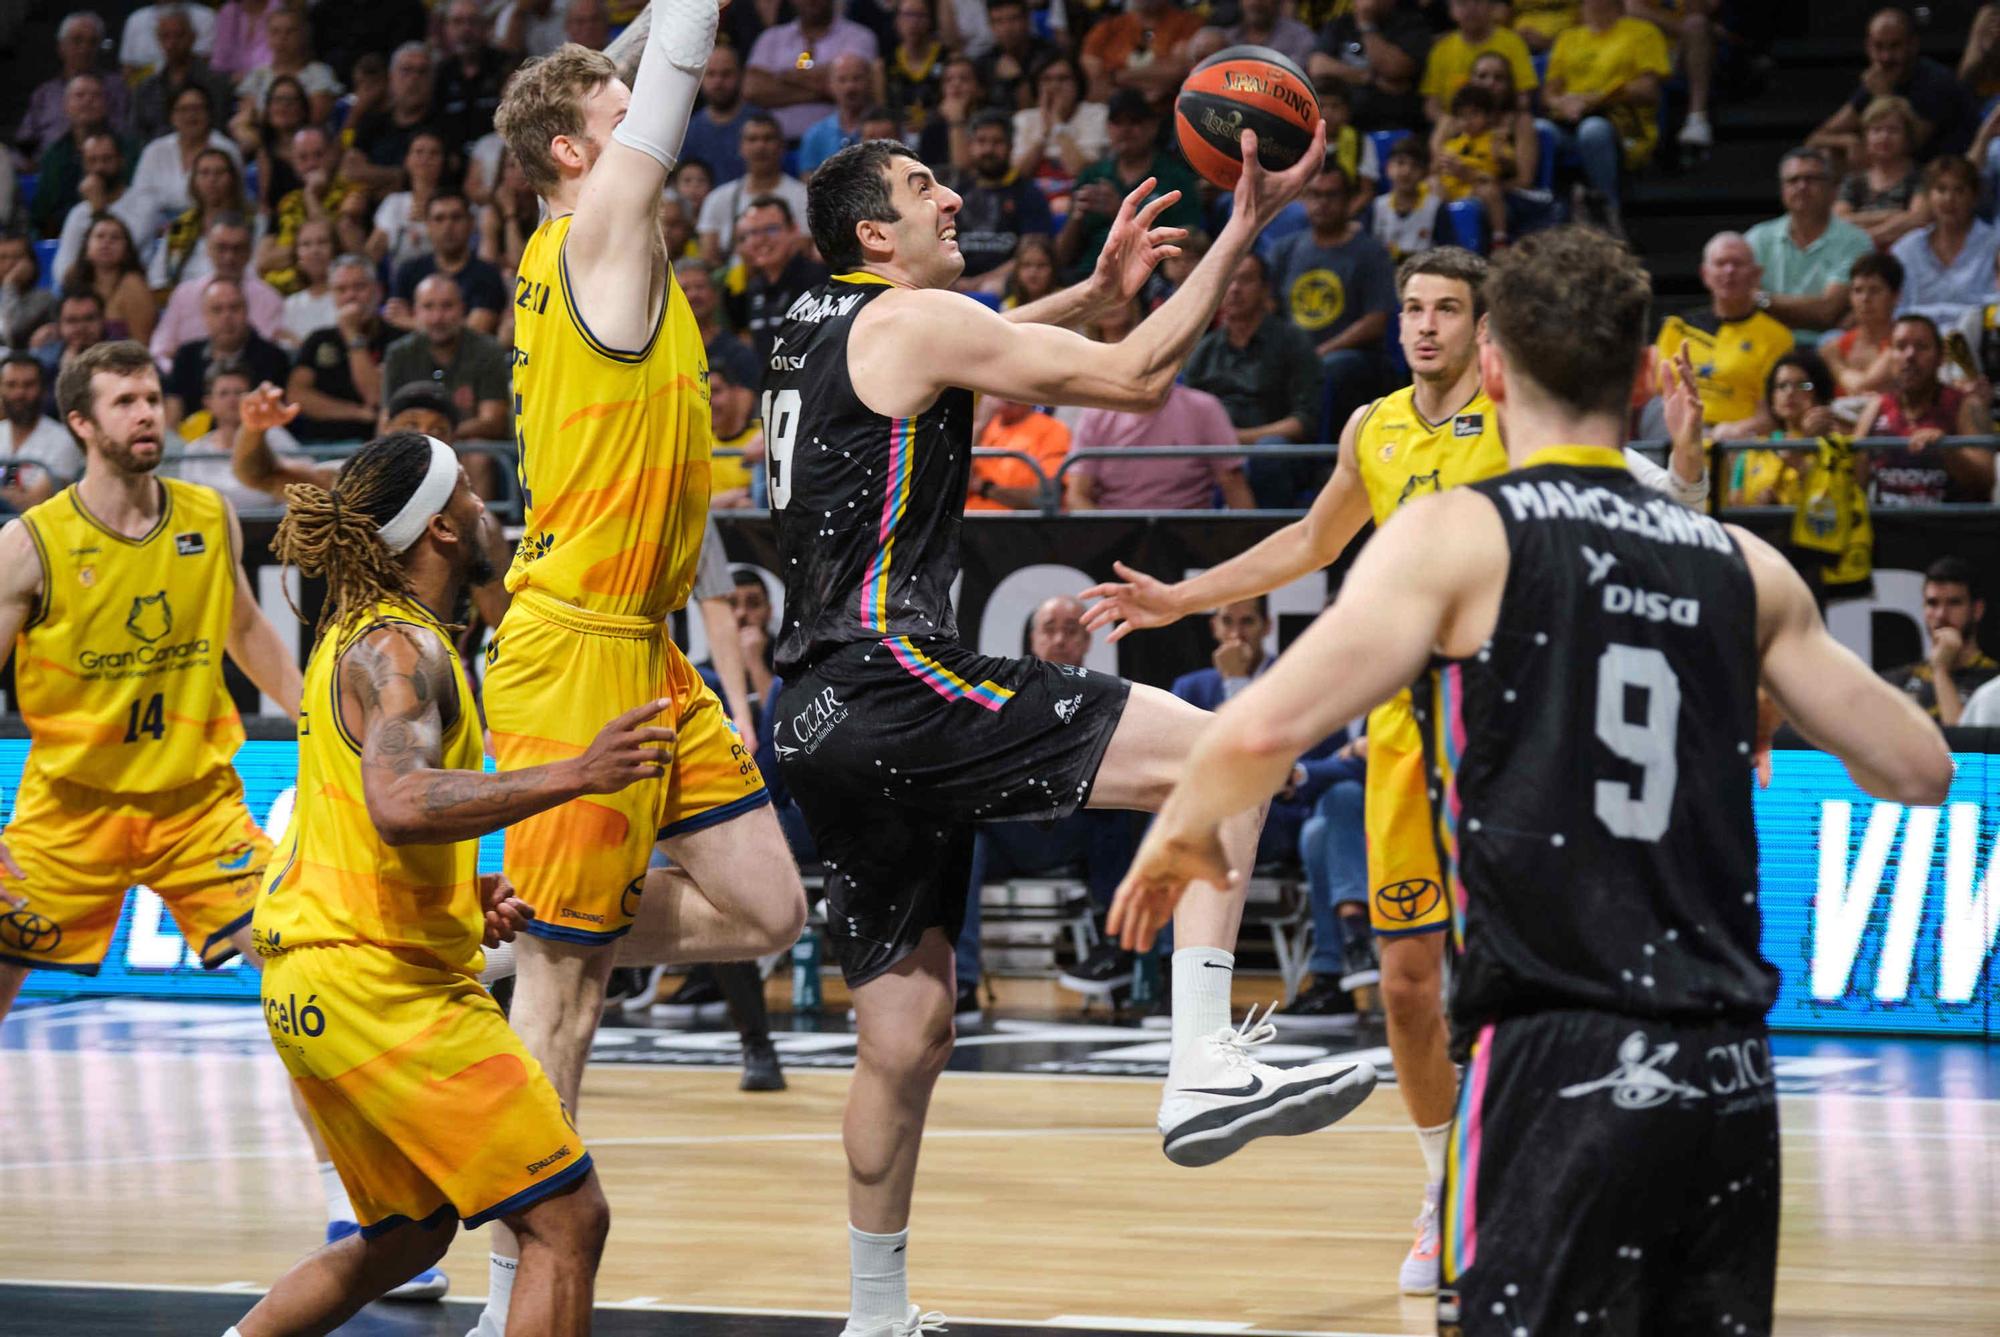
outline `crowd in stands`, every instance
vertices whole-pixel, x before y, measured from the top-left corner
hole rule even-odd
[[[1181,197],[1161,219],[1192,234],[1131,310],[1107,314],[1081,332],[1115,340],[1173,291],[1225,217],[1231,200],[1194,177],[1171,140],[1171,98],[1193,63],[1238,42],[1273,46],[1309,73],[1330,129],[1327,169],[1263,238],[1168,403],[1146,416],[986,405],[979,442],[1033,459],[983,459],[967,499],[973,509],[1291,507],[1308,502],[1329,464],[1225,449],[1330,441],[1348,413],[1399,379],[1394,264],[1406,254],[1450,240],[1486,249],[1568,216],[1620,228],[1627,189],[1663,155],[1692,160],[1715,144],[1720,75],[1756,55],[1755,24],[1733,0],[1226,0],[1204,8],[1147,0],[1090,5],[1051,0],[749,0],[731,7],[661,213],[662,232],[728,393],[718,399],[718,506],[764,504],[757,374],[786,308],[824,275],[804,227],[805,179],[828,154],[867,135],[903,137],[961,193],[962,291],[1013,308],[1089,272],[1121,199],[1146,178]],[[93,337],[146,341],[167,379],[175,460],[215,430],[208,378],[222,368],[277,386],[300,411],[290,434],[307,445],[356,441],[376,431],[396,390],[423,381],[445,392],[482,492],[505,493],[512,270],[540,214],[491,125],[506,79],[519,62],[567,40],[602,46],[634,7],[630,0],[384,2],[366,10],[282,0],[148,4],[113,34],[88,10],[61,21],[52,75],[31,91],[0,186],[0,342],[54,372]],[[1889,8],[1867,23],[1855,92],[1777,166],[1780,215],[1710,239],[1701,271],[1712,300],[1664,319],[1661,349],[1693,344],[1714,436],[1728,443],[1782,431],[1766,382],[1788,348],[1821,348],[1838,381],[1829,431],[1986,431],[2000,344],[1999,230],[1986,217],[2000,196],[2000,6],[1982,7],[1957,71],[1921,55],[1915,19]],[[1857,452],[1854,466],[1872,503],[1988,500],[1991,456],[1915,447],[1901,460]],[[1802,449],[1733,451],[1722,489],[1727,501],[1792,504],[1813,474]],[[15,461],[54,485],[78,466],[43,433],[38,461],[18,432]],[[1207,457],[1112,456],[1120,447],[1212,446]],[[1934,335],[1937,393],[1925,381],[1926,356],[1897,350]]]

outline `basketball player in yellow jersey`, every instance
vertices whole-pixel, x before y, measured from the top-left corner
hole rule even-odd
[[[1122,581],[1095,586],[1082,597],[1099,600],[1084,617],[1092,629],[1115,623],[1111,641],[1135,630],[1166,625],[1187,614],[1270,592],[1337,559],[1371,518],[1379,527],[1410,499],[1503,473],[1508,466],[1493,407],[1481,388],[1477,349],[1483,315],[1484,258],[1458,247],[1441,247],[1410,257],[1399,267],[1400,342],[1413,374],[1412,385],[1356,410],[1342,431],[1337,469],[1307,514],[1232,560],[1172,586],[1118,563]],[[1419,735],[1406,690],[1368,716],[1364,817],[1370,893],[1369,918],[1379,943],[1381,991],[1399,1090],[1418,1130],[1428,1184],[1413,1246],[1401,1267],[1400,1287],[1413,1295],[1436,1291],[1438,1269],[1437,1198],[1458,1087],[1442,1007],[1443,943],[1451,919],[1434,841]],[[1686,500],[1706,494],[1701,471],[1699,404],[1691,403],[1692,367],[1683,365],[1669,404],[1679,475],[1673,476],[1633,453],[1649,482]]]
[[[0,1016],[4,1016],[31,968],[95,974],[106,954],[128,887],[144,884],[159,895],[205,966],[218,967],[239,953],[252,964],[250,912],[271,848],[245,806],[232,758],[245,735],[222,676],[224,654],[291,717],[299,713],[300,679],[294,655],[260,613],[238,560],[241,530],[227,502],[211,489],[155,476],[165,429],[157,371],[142,345],[122,342],[93,346],[66,368],[57,392],[69,427],[86,449],[84,478],[0,530],[0,656],[15,654],[17,700],[33,739],[11,821],[0,840]],[[328,1236],[353,1229],[352,1208],[302,1106],[326,1201]],[[440,1298],[446,1278],[437,1272],[404,1278],[400,1298]]]
[[[84,478],[0,529],[0,657],[16,651],[16,695],[33,741],[0,857],[0,1016],[4,1016],[30,968],[97,973],[129,888],[141,882],[159,894],[204,965],[213,969],[249,947],[249,913],[270,846],[244,806],[232,759],[245,734],[221,672],[225,652],[290,715],[297,716],[300,682],[295,660],[258,609],[239,562],[240,531],[229,505],[213,489],[155,477],[164,429],[157,372],[142,346],[123,342],[95,345],[66,367],[57,391],[68,424],[86,449]]]
[[[587,721],[661,697],[678,741],[670,773],[616,795],[564,805],[514,826],[507,835],[506,872],[539,915],[520,943],[511,1021],[573,1109],[617,942],[643,907],[660,955],[675,961],[739,961],[787,948],[804,922],[805,896],[749,747],[667,632],[666,617],[689,598],[707,511],[711,441],[706,360],[698,327],[666,261],[657,212],[717,30],[717,0],[672,0],[642,12],[608,55],[571,44],[523,66],[509,82],[495,125],[548,211],[522,255],[515,297],[514,412],[526,527],[506,582],[514,600],[489,650],[484,700],[497,763],[503,771],[574,757],[588,741]],[[506,1313],[510,1246],[500,1231],[482,1333],[498,1331]],[[675,869],[647,872],[656,841]]]
[[[262,999],[271,1038],[322,1131],[359,1214],[359,1232],[328,1244],[291,1269],[231,1333],[241,1337],[327,1332],[414,1270],[431,1268],[444,1254],[460,1221],[509,1220],[523,1243],[511,1333],[567,1336],[589,1332],[593,1277],[609,1217],[588,1156],[554,1089],[476,978],[483,946],[509,939],[533,915],[501,877],[477,875],[477,837],[583,794],[611,793],[662,774],[672,731],[640,725],[666,703],[647,702],[604,727],[580,756],[546,766],[484,775],[479,714],[442,616],[486,573],[485,512],[451,449],[436,438],[400,431],[371,442],[347,462],[330,491],[295,483],[273,550],[328,586],[299,728],[300,778],[288,849],[255,908],[254,941],[265,962]]]

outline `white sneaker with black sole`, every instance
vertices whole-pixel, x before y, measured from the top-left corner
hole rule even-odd
[[[923,1334],[947,1332],[946,1316],[940,1311],[922,1311],[914,1304],[909,1307],[907,1316],[903,1321],[874,1326],[866,1329],[856,1329],[851,1324],[844,1329],[840,1337],[918,1337]]]
[[[1357,1108],[1377,1084],[1374,1067],[1363,1061],[1336,1060],[1284,1069],[1257,1061],[1252,1050],[1276,1037],[1278,1028],[1252,1010],[1239,1029],[1221,1028],[1200,1043],[1199,1051],[1177,1085],[1171,1077],[1157,1117],[1166,1157],[1180,1166],[1197,1167],[1219,1162],[1258,1137],[1302,1135],[1327,1127]]]

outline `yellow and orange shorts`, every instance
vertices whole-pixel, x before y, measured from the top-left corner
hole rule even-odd
[[[514,1214],[588,1176],[592,1162],[558,1094],[487,991],[475,979],[421,952],[363,944],[297,947],[266,958],[261,989],[268,1031],[326,1142],[365,1237],[413,1222],[429,1226],[460,1219],[469,1227]]]
[[[518,592],[488,650],[484,700],[498,770],[520,769],[579,756],[612,718],[656,698],[671,702],[657,723],[677,731],[667,774],[610,794],[582,797],[519,822],[507,831],[504,866],[517,894],[538,912],[526,931],[548,939],[585,944],[609,943],[630,929],[655,843],[716,825],[770,802],[749,741],[741,739],[723,706],[658,620],[589,612],[529,591]]]
[[[129,888],[142,884],[161,897],[182,934],[207,968],[219,967],[237,953],[230,936],[248,925],[272,846],[245,807],[241,779],[231,767],[182,787],[151,794],[117,794],[73,784],[41,773],[31,756],[2,839],[26,876],[25,882],[4,880],[9,894],[27,898],[24,908],[0,907],[0,959],[35,968],[95,974],[105,958]]]
[[[1451,912],[1438,857],[1424,754],[1408,691],[1377,707],[1369,716],[1364,809],[1371,925],[1378,936],[1393,937],[1444,931],[1451,925]]]

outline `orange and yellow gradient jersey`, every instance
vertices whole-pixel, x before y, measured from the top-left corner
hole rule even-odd
[[[1356,458],[1376,525],[1383,525],[1407,500],[1495,476],[1509,468],[1493,404],[1481,390],[1459,412],[1433,425],[1414,406],[1414,385],[1380,398],[1368,409],[1356,434]]]
[[[516,282],[513,375],[515,435],[525,507],[525,532],[505,581],[509,591],[531,590],[591,612],[662,619],[687,601],[698,560],[710,493],[711,434],[707,359],[698,327],[681,288],[669,276],[659,318],[647,342],[637,350],[611,349],[591,333],[568,285],[564,248],[572,215],[542,222],[526,245]]]
[[[225,501],[211,488],[161,478],[162,503],[159,521],[145,537],[126,539],[90,514],[76,486],[66,489],[22,515],[42,568],[43,594],[14,646],[17,702],[32,737],[30,770],[81,786],[123,794],[150,794],[186,786],[227,769],[245,734],[223,677],[223,661],[234,609],[237,565]]]
[[[474,974],[481,968],[484,921],[477,886],[477,841],[390,847],[377,832],[366,807],[361,768],[361,740],[348,731],[340,709],[339,665],[346,652],[371,631],[388,626],[416,638],[435,638],[446,651],[456,692],[443,705],[441,768],[476,771],[483,767],[481,726],[453,642],[436,618],[413,600],[384,599],[321,638],[304,671],[297,798],[284,853],[257,904],[252,928],[258,952],[268,958],[299,947],[359,943],[419,952],[450,968]]]

